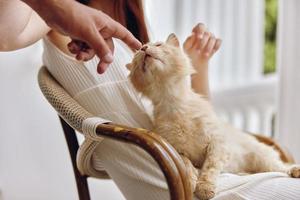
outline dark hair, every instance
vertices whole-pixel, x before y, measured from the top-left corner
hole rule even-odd
[[[145,43],[149,42],[149,37],[145,21],[143,7],[142,0],[116,0],[114,8],[115,10],[117,21],[124,26],[138,39],[143,43]],[[91,1],[89,0],[76,0],[79,2],[86,5]]]

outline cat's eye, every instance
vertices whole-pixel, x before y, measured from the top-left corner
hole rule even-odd
[[[154,45],[158,47],[162,45],[162,43],[156,43],[156,44]]]

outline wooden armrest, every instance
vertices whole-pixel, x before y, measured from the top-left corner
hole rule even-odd
[[[97,127],[96,132],[98,136],[111,138],[116,140],[130,143],[138,146],[143,149],[151,155],[156,161],[160,167],[166,178],[168,185],[170,193],[171,199],[181,200],[192,200],[193,196],[192,188],[188,179],[186,170],[185,165],[175,149],[169,144],[161,137],[157,134],[147,130],[139,128],[133,128],[122,125],[113,124],[112,122],[108,124],[102,124]]]
[[[274,140],[269,137],[264,136],[260,134],[256,134],[250,133],[252,135],[259,141],[269,146],[272,146],[279,154],[282,161],[286,163],[291,163],[291,164],[295,163],[295,161],[291,154],[289,152],[286,148],[282,147]]]

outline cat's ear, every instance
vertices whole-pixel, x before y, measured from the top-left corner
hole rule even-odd
[[[172,45],[176,47],[179,47],[179,41],[177,37],[174,33],[171,33],[168,37],[166,41],[167,44]]]
[[[129,63],[127,65],[126,63],[126,67],[130,72],[132,69],[132,65],[133,64]]]

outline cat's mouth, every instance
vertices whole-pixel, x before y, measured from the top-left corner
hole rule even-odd
[[[156,60],[162,63],[164,63],[161,59],[152,53],[150,52],[140,51],[140,63],[141,63],[140,65],[143,71],[144,72],[148,71],[146,70],[147,66],[146,68],[146,62],[148,65],[152,63],[153,60]]]
[[[144,56],[143,60],[144,64],[146,63],[147,59],[154,59],[159,61],[163,63],[164,63],[160,58],[152,53],[148,52],[144,52]]]

